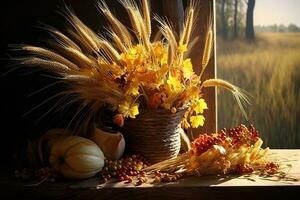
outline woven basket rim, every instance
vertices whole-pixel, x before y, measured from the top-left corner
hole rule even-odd
[[[138,109],[142,112],[140,113],[145,112],[154,112],[152,113],[156,112],[161,113],[166,113],[175,114],[180,112],[180,113],[187,110],[185,107],[179,107],[181,108],[176,108],[176,112],[174,113],[171,112],[171,110],[163,108],[154,109],[148,108],[140,108]]]

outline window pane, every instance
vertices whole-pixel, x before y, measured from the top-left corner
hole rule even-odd
[[[253,0],[242,1],[238,0],[216,0],[217,38],[217,57],[218,77],[229,81],[249,92],[252,97],[251,102],[253,103],[246,109],[249,116],[249,120],[260,132],[266,144],[272,148],[300,148],[300,91],[300,22],[300,15],[298,11],[300,7],[300,1],[294,0],[279,0],[275,3],[271,0],[261,0],[257,1]],[[240,123],[249,123],[243,117],[232,95],[223,90],[219,90],[218,95],[218,128],[235,126]],[[251,31],[253,21],[254,32]],[[253,10],[253,17],[251,14]]]

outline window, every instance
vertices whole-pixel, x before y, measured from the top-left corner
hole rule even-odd
[[[217,54],[218,78],[222,78],[231,82],[249,92],[252,96],[252,104],[247,109],[250,123],[253,123],[260,132],[267,146],[274,148],[300,148],[300,139],[299,135],[300,127],[299,119],[300,109],[300,95],[299,91],[300,87],[300,74],[299,70],[300,62],[300,15],[298,11],[300,6],[300,2],[296,0],[279,0],[275,3],[270,0],[261,0],[257,1],[253,0],[242,1],[234,0],[216,0]],[[218,97],[218,122],[219,127],[229,127],[234,126],[238,123],[247,123],[240,113],[238,107],[232,103],[233,99],[228,93],[219,90]],[[253,27],[253,35],[250,34]]]

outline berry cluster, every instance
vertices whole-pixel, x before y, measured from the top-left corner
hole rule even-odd
[[[251,166],[247,164],[238,164],[236,167],[235,172],[239,174],[249,174],[253,172],[254,170],[255,169]]]
[[[198,156],[199,155],[200,155],[213,147],[213,145],[217,144],[218,140],[219,142],[218,138],[213,135],[205,134],[200,134],[199,137],[192,142],[191,146],[194,154]]]
[[[116,161],[107,160],[105,161],[105,165],[101,173],[102,180],[105,182],[111,179],[112,178],[117,178],[118,181],[125,181],[125,183],[129,183],[133,182],[133,179],[137,179],[137,183],[135,184],[139,185],[145,182],[147,182],[147,179],[145,173],[142,169],[150,165],[150,163],[142,156],[137,154],[133,154],[135,155],[128,156]]]
[[[276,174],[279,170],[279,165],[276,163],[272,162],[268,162],[264,164],[263,167],[264,170],[261,170],[267,174]]]
[[[242,124],[234,128],[227,129],[223,129],[216,134],[203,134],[199,135],[199,137],[192,142],[192,150],[195,155],[200,155],[213,147],[213,145],[221,144],[238,148],[242,145],[246,145],[248,146],[252,145],[259,139],[259,135],[257,130],[256,130],[252,124],[248,129],[245,125]]]
[[[242,145],[252,146],[259,138],[259,134],[258,132],[253,125],[250,125],[248,129],[245,125],[242,124],[234,128],[227,129],[223,129],[223,133],[224,131],[229,138],[233,141],[231,142],[234,147],[238,147]]]

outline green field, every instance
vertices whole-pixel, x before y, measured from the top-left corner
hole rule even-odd
[[[252,96],[252,104],[247,109],[250,121],[256,126],[265,142],[265,144],[273,148],[300,148],[300,33],[259,33],[254,43],[249,43],[243,40],[225,41],[221,39],[217,38],[217,55],[218,77],[227,80],[248,91]],[[245,122],[240,113],[238,108],[231,95],[219,89],[218,96],[218,125],[220,128],[225,127],[230,127]]]

